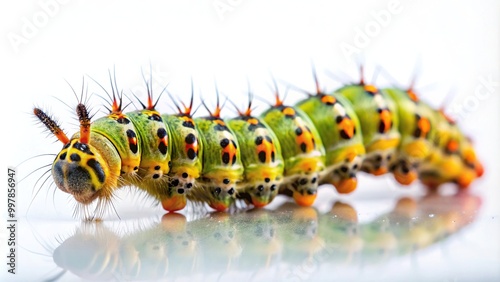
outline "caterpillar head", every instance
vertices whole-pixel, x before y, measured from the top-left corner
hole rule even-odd
[[[64,146],[57,156],[52,166],[52,173],[56,186],[62,191],[71,194],[79,203],[86,204],[90,203],[99,197],[109,197],[111,191],[107,188],[111,183],[116,182],[116,177],[111,176],[111,169],[108,164],[109,156],[116,158],[111,150],[110,150],[101,155],[99,147],[110,141],[95,136],[95,142],[86,144],[81,142],[80,139],[73,139]]]
[[[34,108],[33,113],[48,130],[60,141],[64,144],[63,148],[56,157],[52,165],[51,172],[56,185],[61,190],[72,195],[76,201],[84,205],[90,204],[96,199],[109,200],[115,188],[119,186],[118,180],[120,173],[121,159],[113,144],[105,137],[97,133],[90,133],[90,119],[86,106],[79,102],[76,109],[80,124],[80,132],[75,134],[70,140],[55,121],[39,108]]]

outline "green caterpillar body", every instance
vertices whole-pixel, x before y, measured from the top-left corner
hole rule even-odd
[[[74,196],[77,201],[85,206],[97,199],[104,203],[111,200],[115,190],[123,186],[136,186],[156,198],[166,211],[176,211],[184,208],[189,201],[206,203],[216,211],[226,211],[238,198],[256,207],[268,205],[279,193],[290,196],[301,206],[311,206],[316,199],[318,186],[322,184],[333,184],[339,193],[351,193],[358,185],[357,174],[360,170],[375,175],[391,172],[399,183],[408,185],[418,178],[428,187],[435,188],[444,183],[452,182],[463,188],[482,175],[484,170],[475,153],[471,142],[441,110],[435,110],[417,98],[413,90],[390,88],[382,90],[362,82],[345,86],[329,93],[318,91],[293,106],[285,105],[276,93],[276,103],[257,117],[252,114],[250,102],[248,109],[235,118],[222,119],[219,105],[209,116],[192,118],[191,113],[192,103],[175,114],[161,114],[155,110],[150,93],[144,109],[124,114],[115,97],[109,114],[91,123],[84,105],[80,103],[77,108],[81,131],[69,139],[54,121],[38,108],[33,112],[64,145],[51,167],[56,186]]]

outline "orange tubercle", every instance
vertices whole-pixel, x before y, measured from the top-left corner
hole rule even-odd
[[[380,168],[371,172],[371,174],[375,175],[376,176],[382,175],[386,173],[387,173],[387,168],[385,167],[380,167]]]
[[[475,169],[477,177],[481,177],[484,173],[484,168],[482,164],[478,161],[476,161],[475,165]]]
[[[412,90],[411,88],[407,90],[407,94],[409,98],[415,102],[418,102],[419,101],[419,97],[418,96],[413,90],[413,88]]]
[[[394,172],[394,176],[397,182],[403,185],[408,185],[410,184],[417,179],[417,173],[413,170],[405,174],[403,173],[398,172]]]
[[[252,204],[257,208],[261,208],[265,207],[268,203],[269,202],[263,201],[259,201],[258,199],[252,198]]]
[[[228,208],[229,207],[225,204],[220,202],[213,202],[209,204],[209,206],[219,212],[223,212],[227,210]]]
[[[378,91],[377,87],[376,87],[373,85],[364,85],[364,90],[371,93],[377,93]]]
[[[314,202],[317,196],[317,194],[309,195],[303,195],[297,192],[293,192],[293,197],[295,201],[298,205],[307,207],[313,205]]]
[[[166,210],[170,212],[174,212],[183,209],[186,205],[186,196],[176,195],[174,197],[168,198],[163,199],[161,203],[162,203],[162,207]]]
[[[350,177],[352,178],[345,179],[333,184],[338,192],[338,193],[345,194],[353,192],[357,187],[357,179],[354,177]]]
[[[466,170],[458,176],[457,181],[458,186],[463,189],[468,188],[474,179],[474,173],[470,170]]]

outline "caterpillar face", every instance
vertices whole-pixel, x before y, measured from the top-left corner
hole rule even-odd
[[[88,204],[98,197],[105,185],[110,172],[107,163],[98,151],[90,145],[82,143],[77,139],[72,139],[69,143],[65,145],[54,161],[52,168],[52,173],[56,186],[61,190],[72,195],[79,202],[83,204]]]

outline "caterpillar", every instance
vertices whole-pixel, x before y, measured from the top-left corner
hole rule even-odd
[[[456,123],[445,114],[443,109],[435,110],[420,99],[412,87],[405,89],[393,87],[381,89],[365,82],[362,74],[359,82],[349,84],[329,93],[321,91],[315,71],[313,74],[317,93],[306,93],[307,97],[294,105],[287,105],[281,97],[275,81],[275,103],[257,117],[252,111],[253,94],[249,93],[247,109],[237,109],[238,115],[232,118],[222,118],[221,113],[224,105],[220,104],[218,91],[216,108],[212,110],[203,102],[209,115],[200,118],[193,115],[193,89],[189,105],[170,97],[178,111],[174,114],[162,114],[155,109],[159,100],[154,101],[152,86],[147,83],[148,98],[141,110],[124,113],[123,97],[110,73],[111,95],[102,87],[111,100],[108,115],[92,121],[85,103],[78,103],[76,110],[81,130],[69,138],[55,121],[41,109],[34,107],[34,114],[63,145],[52,165],[51,170],[55,184],[62,191],[70,194],[84,207],[97,201],[96,211],[111,200],[116,190],[124,186],[135,186],[157,199],[166,211],[174,212],[185,208],[188,201],[207,204],[216,211],[226,211],[239,199],[255,207],[267,206],[278,194],[290,196],[300,206],[311,206],[316,199],[319,185],[332,184],[339,193],[351,193],[358,185],[357,175],[360,171],[374,175],[393,174],[398,183],[408,185],[418,179],[427,187],[434,189],[445,183],[456,183],[462,190],[483,174],[484,170],[474,151],[471,140],[462,133]]]

